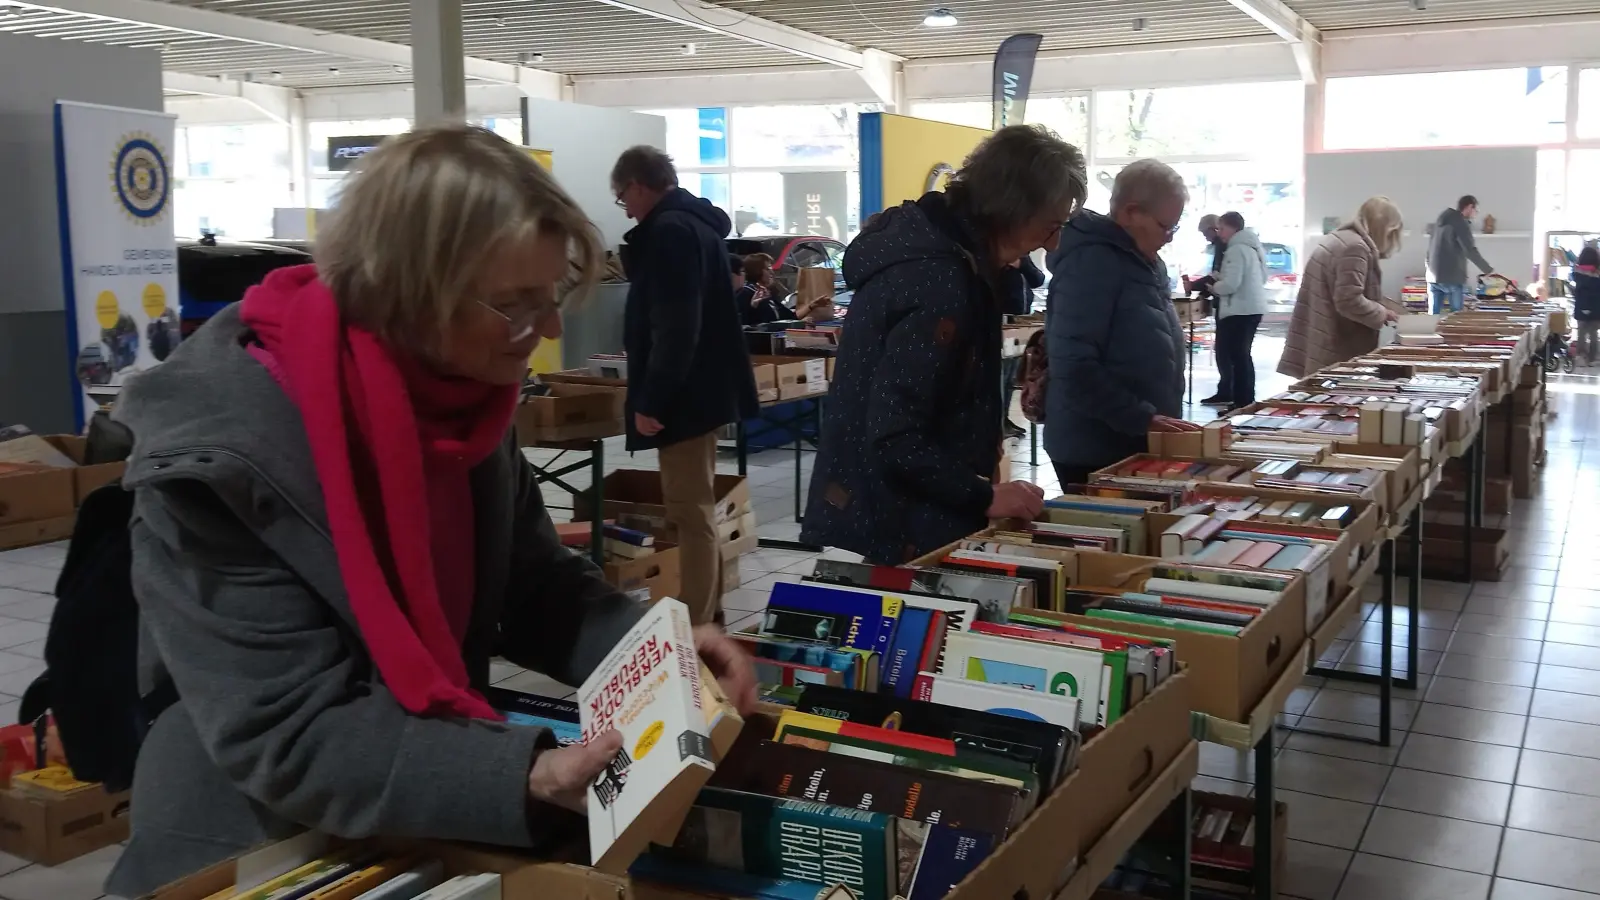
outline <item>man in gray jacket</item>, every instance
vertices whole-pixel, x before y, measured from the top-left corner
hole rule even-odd
[[[1255,399],[1255,372],[1252,354],[1254,337],[1267,307],[1265,284],[1267,279],[1264,252],[1256,231],[1246,227],[1241,213],[1229,211],[1218,218],[1217,232],[1225,247],[1219,272],[1210,288],[1216,299],[1215,355],[1219,376],[1218,394],[1202,402],[1230,410],[1253,403]]]
[[[1457,207],[1444,210],[1435,222],[1430,245],[1429,264],[1433,277],[1431,288],[1434,314],[1463,309],[1465,298],[1469,290],[1467,279],[1467,262],[1469,258],[1484,274],[1493,274],[1494,268],[1481,254],[1476,246],[1471,223],[1477,212],[1478,200],[1472,195],[1464,195],[1458,202]]]

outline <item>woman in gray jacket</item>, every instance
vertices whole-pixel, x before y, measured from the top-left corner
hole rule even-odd
[[[560,336],[559,295],[591,287],[603,269],[599,237],[573,201],[524,152],[482,128],[446,127],[394,137],[367,157],[317,241],[314,265],[278,270],[180,346],[162,366],[131,381],[115,412],[136,436],[124,486],[135,492],[132,581],[141,616],[141,688],[171,685],[179,698],[158,717],[141,747],[132,792],[132,837],[106,889],[132,897],[251,847],[308,828],[348,837],[379,835],[440,838],[537,848],[581,834],[585,788],[621,746],[615,732],[563,749],[546,729],[504,725],[482,697],[495,654],[574,686],[585,679],[642,610],[606,583],[591,563],[562,547],[510,428],[528,358],[541,339]],[[750,704],[755,697],[749,664],[719,631],[700,630],[695,643],[734,696]]]
[[[1210,288],[1216,299],[1217,321],[1214,350],[1220,378],[1217,394],[1203,402],[1230,410],[1253,403],[1255,399],[1255,373],[1252,353],[1254,337],[1267,307],[1265,288],[1267,278],[1263,248],[1255,231],[1246,227],[1242,215],[1236,212],[1227,212],[1218,218],[1217,233],[1226,246],[1218,275]]]

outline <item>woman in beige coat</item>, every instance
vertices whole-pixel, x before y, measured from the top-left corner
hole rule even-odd
[[[1324,236],[1313,252],[1307,264],[1277,371],[1299,379],[1330,365],[1370,352],[1377,347],[1380,328],[1387,322],[1397,321],[1397,314],[1383,297],[1380,260],[1390,257],[1400,246],[1402,219],[1400,211],[1388,197],[1372,197],[1362,205],[1354,221]]]

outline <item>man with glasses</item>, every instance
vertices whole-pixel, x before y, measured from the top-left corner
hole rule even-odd
[[[1160,161],[1145,159],[1127,165],[1114,182],[1109,216],[1086,210],[1065,225],[1058,250],[1051,256],[1052,277],[1048,299],[1047,330],[1049,373],[1045,443],[1062,485],[1084,483],[1091,472],[1147,449],[1148,431],[1190,431],[1200,427],[1182,420],[1186,341],[1172,305],[1166,267],[1157,255],[1176,233],[1189,195],[1180,174]]]
[[[680,187],[671,157],[656,148],[638,145],[621,154],[610,175],[616,201],[638,225],[626,234],[622,260],[630,282],[625,312],[624,339],[628,360],[627,449],[658,449],[664,505],[677,534],[682,564],[682,585],[678,598],[689,607],[694,624],[722,623],[721,565],[714,485],[717,429],[759,412],[754,378],[729,275],[725,238],[732,222],[724,211]]]

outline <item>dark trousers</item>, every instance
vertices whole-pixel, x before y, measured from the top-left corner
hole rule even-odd
[[[1012,408],[1012,401],[1022,360],[1021,356],[1002,359],[1003,417],[1009,421]]]
[[[1255,370],[1252,355],[1253,341],[1262,316],[1258,315],[1231,316],[1218,320],[1215,335],[1215,358],[1220,377],[1217,397],[1229,401],[1235,407],[1253,403],[1255,399]]]
[[[1095,470],[1087,467],[1076,467],[1057,464],[1053,464],[1058,480],[1059,485],[1063,488],[1071,484],[1088,484],[1090,473]]]

